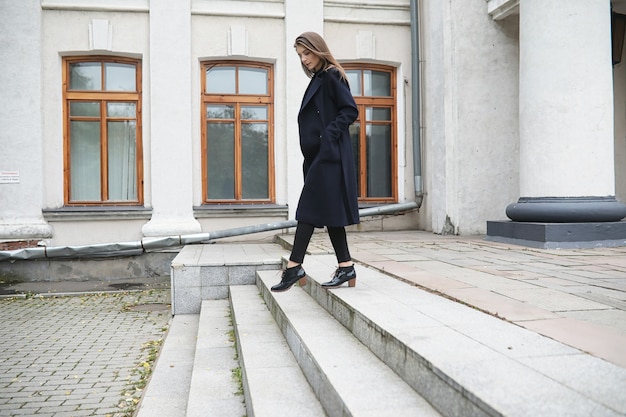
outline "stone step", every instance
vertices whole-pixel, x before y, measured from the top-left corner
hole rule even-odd
[[[243,394],[241,390],[239,378],[240,372],[235,345],[229,300],[206,300],[202,301],[195,347],[195,354],[190,385],[186,417],[195,417],[218,416],[225,417],[240,417],[246,414]]]
[[[281,258],[290,254],[277,244],[265,243],[226,243],[218,244],[188,245],[182,248],[171,264],[171,278],[172,314],[199,314],[202,300],[213,299],[227,299],[229,285],[255,284],[255,271],[260,270],[279,270],[281,265]]]
[[[224,298],[233,287],[262,292],[268,311],[263,311],[260,298],[256,305],[258,316],[272,314],[284,340],[274,331],[274,336],[286,343],[327,416],[378,416],[410,414],[411,404],[425,404],[419,394],[444,416],[492,417],[559,416],[626,416],[623,389],[626,384],[626,370],[558,342],[386,275],[384,271],[361,265],[356,266],[358,275],[356,288],[321,289],[320,283],[328,280],[337,263],[332,254],[318,253],[307,256],[304,266],[310,279],[304,288],[296,287],[285,293],[273,294],[267,288],[281,280],[278,268],[286,262],[287,251],[268,245],[247,245],[223,247],[204,244],[201,251],[188,251],[172,269],[173,303],[178,307],[138,412],[139,417],[180,417],[215,405],[202,405],[208,379],[215,381],[208,371],[229,368],[229,380],[221,379],[230,396],[234,393],[232,371],[239,363],[215,368],[204,360],[214,357],[201,339],[228,344],[233,359],[235,354],[232,338],[233,326],[224,322],[231,308],[228,300],[204,301],[208,298]],[[239,417],[270,409],[271,404],[262,404],[268,392],[286,385],[275,383],[268,369],[264,387],[256,385],[263,376],[252,376],[274,362],[261,353],[251,356],[241,349],[243,383],[250,397],[237,396]],[[255,346],[258,330],[272,327],[256,324],[237,330],[244,346]],[[297,403],[302,388],[284,391],[284,397]],[[439,415],[428,404],[417,415]],[[378,375],[391,375],[395,382],[390,386]],[[242,402],[244,398],[252,405],[249,412]],[[234,309],[243,304],[233,300]],[[366,366],[374,367],[359,375]],[[401,377],[401,388],[394,389]]]
[[[145,390],[136,415],[138,417],[186,417],[187,404],[192,373],[198,331],[199,315],[181,315],[173,317],[158,358],[154,365],[151,377]]]
[[[360,417],[442,416],[393,371],[380,360],[352,334],[300,288],[296,286],[289,291],[282,293],[271,293],[268,288],[275,283],[279,277],[276,272],[266,271],[257,271],[257,282],[266,303],[310,385],[329,417],[349,416]]]
[[[274,417],[279,416],[322,417],[327,416],[304,376],[277,325],[262,298],[257,287],[252,285],[237,285],[230,287],[230,295],[239,361],[241,367],[246,408],[248,417]],[[204,414],[225,416],[227,414]]]
[[[626,370],[580,351],[497,318],[402,282],[374,269],[357,265],[357,288],[342,287],[328,291],[320,287],[321,282],[326,282],[336,266],[334,255],[307,256],[304,266],[309,278],[304,290],[347,329],[445,416],[505,416],[509,417],[544,416],[612,416],[625,415],[621,392],[626,381]],[[283,298],[300,301],[302,290],[286,292]],[[587,381],[603,381],[603,387],[590,388]],[[309,303],[299,309],[310,309]]]

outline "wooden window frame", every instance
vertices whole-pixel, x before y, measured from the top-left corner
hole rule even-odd
[[[396,68],[389,66],[376,64],[358,63],[346,63],[342,65],[345,70],[356,70],[365,71],[369,70],[389,73],[390,79],[390,86],[391,96],[387,97],[373,96],[353,96],[359,110],[359,115],[355,123],[359,123],[361,127],[359,141],[359,157],[360,165],[357,169],[357,174],[359,177],[359,203],[382,203],[397,202],[398,196],[398,189],[397,122],[397,91]],[[391,138],[391,159],[390,175],[392,195],[388,197],[367,197],[367,160],[366,123],[375,124],[390,124]],[[390,122],[370,121],[365,121],[366,108],[372,106],[391,109]],[[361,72],[360,83],[361,81],[360,91],[364,93],[363,77]]]
[[[275,204],[275,174],[274,151],[274,70],[273,65],[259,62],[232,60],[221,60],[219,61],[201,61],[201,130],[202,172],[202,197],[203,205],[226,204],[246,205],[259,204]],[[234,199],[209,199],[208,194],[207,125],[206,108],[208,104],[233,105],[235,109],[234,133],[235,139],[234,149],[235,157],[235,182]],[[268,199],[243,199],[241,136],[242,124],[239,118],[239,108],[246,105],[266,105],[268,109],[268,159],[267,163],[268,171]],[[257,68],[267,70],[267,95],[239,94],[218,94],[206,92],[206,71],[212,67],[233,67]],[[235,86],[239,85],[239,71],[236,71]]]
[[[136,59],[108,56],[63,57],[62,85],[63,95],[63,107],[64,185],[64,206],[142,206],[144,201],[144,194],[142,130],[142,69],[141,60]],[[101,124],[100,142],[101,156],[101,170],[100,174],[101,194],[101,201],[71,201],[71,182],[70,115],[70,103],[77,101],[97,101],[101,103],[99,120]],[[107,104],[112,102],[136,102],[136,175],[137,199],[132,201],[106,200],[109,192],[108,179],[107,120],[112,119],[107,116]],[[102,79],[101,85],[105,87],[105,78],[104,63],[116,63],[134,65],[136,69],[136,92],[96,90],[69,90],[69,82],[70,64],[81,63],[100,63],[102,67],[101,75]]]

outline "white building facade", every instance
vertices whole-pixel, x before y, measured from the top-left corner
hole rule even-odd
[[[613,64],[611,12],[626,13],[620,1],[598,0],[416,0],[46,0],[0,1],[0,218],[0,241],[57,246],[133,241],[146,237],[189,234],[293,219],[302,183],[302,160],[298,140],[297,113],[308,82],[293,47],[294,38],[306,30],[323,34],[336,58],[345,66],[361,116],[351,129],[362,207],[417,201],[420,210],[385,218],[367,219],[353,230],[427,230],[435,233],[486,234],[488,221],[508,221],[507,209],[535,198],[579,199],[591,197],[594,209],[609,204],[609,212],[626,199],[626,70],[621,63]]]

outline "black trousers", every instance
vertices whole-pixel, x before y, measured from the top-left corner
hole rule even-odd
[[[314,226],[306,223],[298,222],[296,229],[293,248],[289,259],[294,262],[302,264],[311,238],[314,231]],[[351,258],[348,247],[345,229],[344,227],[327,227],[328,232],[338,263],[350,261]]]

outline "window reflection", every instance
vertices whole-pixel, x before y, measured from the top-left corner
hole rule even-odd
[[[391,96],[390,77],[389,73],[385,72],[367,70],[363,71],[364,89],[364,96],[375,96],[386,97]]]
[[[135,103],[117,102],[108,102],[107,105],[107,117],[117,117],[134,118],[136,115],[136,107]]]
[[[232,94],[236,94],[236,88],[235,67],[223,66],[216,66],[208,69],[206,72],[206,93]]]
[[[267,70],[258,68],[245,68],[239,67],[239,94],[267,95]]]
[[[211,199],[233,199],[235,195],[235,156],[234,123],[207,123],[207,135],[212,139],[207,142],[207,181],[208,197]]]
[[[107,91],[136,91],[136,80],[135,65],[116,63],[105,63],[105,82]]]
[[[82,91],[122,91],[133,92],[137,91],[136,84],[136,66],[133,64],[129,64],[110,62],[77,62],[69,64],[69,90]],[[102,85],[103,65],[104,67],[104,86]]]
[[[265,106],[241,106],[241,116],[243,120],[267,120],[268,116],[268,108]]]
[[[392,195],[391,180],[391,133],[389,125],[376,125],[368,124],[366,133],[367,139],[366,150],[367,148],[367,165],[368,169],[367,188],[367,195],[370,197],[386,197]]]
[[[79,63],[73,63],[69,65],[69,90],[102,90],[101,79],[101,63],[97,62],[81,62]]]
[[[234,119],[234,105],[207,105],[207,118],[212,119]]]
[[[352,92],[353,96],[362,96],[361,89],[361,70],[347,70],[346,73],[348,80],[351,92]]]
[[[268,157],[260,157],[268,154],[268,127],[266,123],[247,123],[242,125],[242,138],[241,142],[242,150],[242,197],[245,199],[268,199]]]
[[[70,104],[70,116],[81,117],[100,117],[100,102],[91,102],[75,101],[71,101]]]
[[[366,110],[366,119],[372,121],[391,121],[391,108],[367,107]]]

